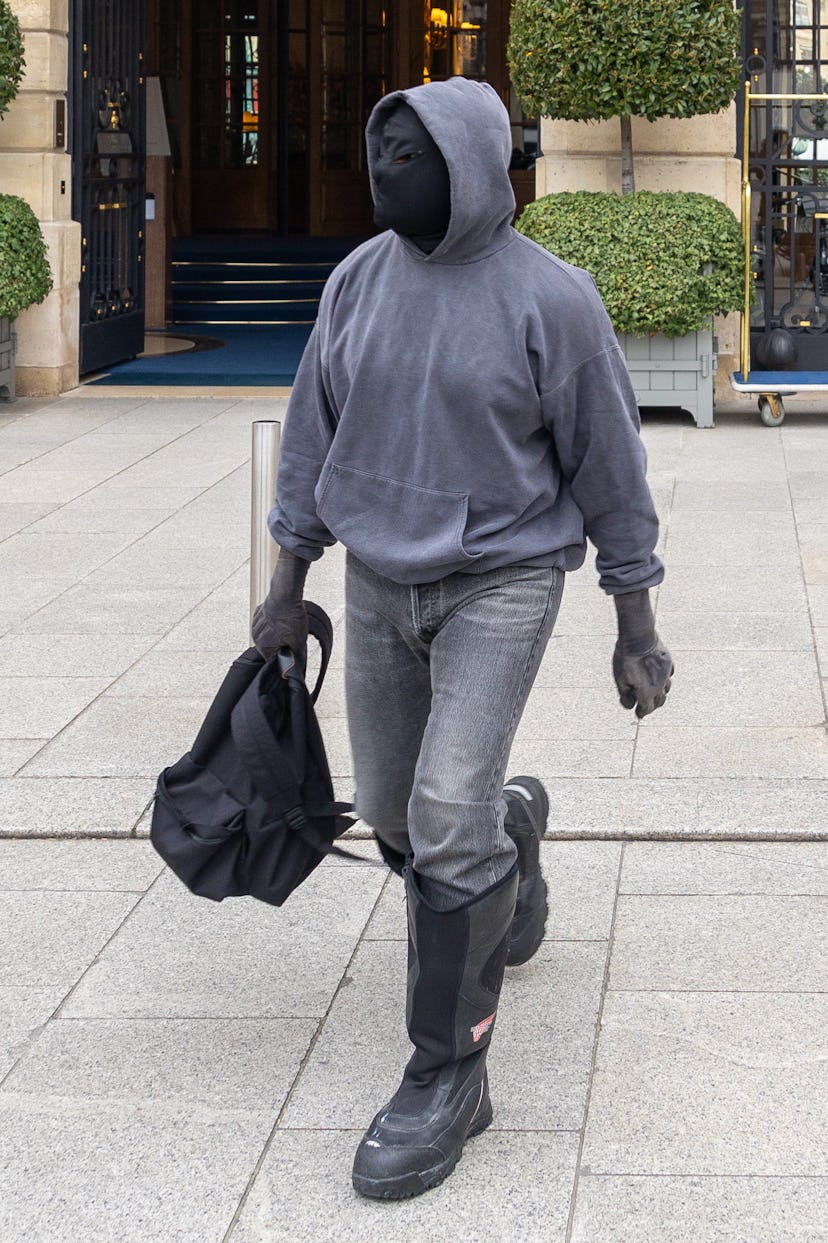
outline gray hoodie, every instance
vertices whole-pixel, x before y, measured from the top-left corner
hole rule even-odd
[[[592,279],[511,229],[514,201],[507,170],[512,146],[508,115],[494,90],[487,84],[457,78],[390,94],[375,106],[366,129],[370,170],[387,112],[401,98],[415,110],[445,156],[451,180],[451,220],[445,237],[428,256],[407,239],[388,230],[357,248],[337,268],[325,286],[317,322],[298,370],[284,429],[275,506],[268,522],[277,544],[312,561],[338,539],[374,571],[402,584],[431,582],[457,570],[476,573],[507,565],[578,567],[584,562],[587,534],[596,547],[601,586],[612,595],[660,583],[664,570],[653,552],[659,527],[647,484],[637,409],[623,357]]]

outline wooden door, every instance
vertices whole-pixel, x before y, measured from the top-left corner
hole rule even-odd
[[[273,223],[275,104],[271,66],[271,0],[194,0],[192,9],[191,128],[191,222],[194,233],[269,229]]]

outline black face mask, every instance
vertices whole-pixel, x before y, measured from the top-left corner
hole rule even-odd
[[[381,228],[390,229],[413,240],[426,253],[433,251],[448,229],[451,211],[450,179],[446,162],[436,143],[415,112],[406,104],[401,104],[387,119],[383,128],[378,153],[372,169],[375,189],[374,221]]]

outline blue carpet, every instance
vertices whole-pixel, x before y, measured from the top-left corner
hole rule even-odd
[[[153,355],[117,364],[89,383],[100,385],[149,386],[291,386],[318,311],[318,303],[325,281],[337,263],[359,244],[361,239],[227,235],[174,240],[172,275],[173,322],[167,333],[204,343],[198,349],[165,355]]]
[[[207,342],[220,339],[222,343],[218,348],[208,348],[173,354],[138,358],[118,365],[89,383],[95,385],[152,386],[248,386],[279,387],[292,385],[300,359],[311,330],[311,325],[288,324],[276,327],[255,325],[206,326],[196,331],[180,325],[170,329],[167,335],[182,336]]]

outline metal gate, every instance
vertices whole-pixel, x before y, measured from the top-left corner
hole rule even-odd
[[[98,370],[142,352],[144,333],[145,135],[144,0],[72,0],[72,114],[73,216],[82,226],[82,261],[80,291],[80,374]]]
[[[743,128],[751,193],[750,242],[756,294],[749,317],[753,346],[765,331],[781,326],[794,335],[800,368],[828,371],[828,98],[828,0],[747,0],[745,66],[751,90],[761,97],[748,106],[749,116]]]

